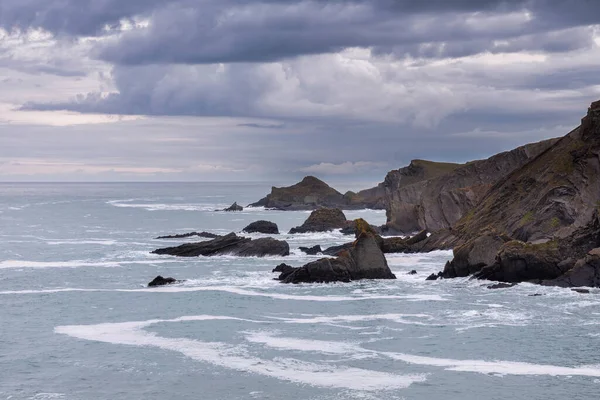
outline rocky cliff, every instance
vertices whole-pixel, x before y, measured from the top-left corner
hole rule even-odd
[[[592,250],[600,246],[600,223],[597,218],[600,205],[600,102],[594,102],[579,126],[527,163],[501,179],[487,192],[478,205],[462,217],[453,230],[463,244],[455,249],[455,259],[443,270],[446,277],[463,276],[474,274],[480,278],[511,282],[534,281],[550,284],[557,279],[561,282],[582,282],[580,276],[573,272],[576,266],[588,276],[594,277],[596,261],[598,254]],[[567,278],[560,280],[564,273],[568,274]]]
[[[473,161],[466,164],[437,163],[419,160],[415,160],[407,167],[388,173],[384,182],[387,225],[390,229],[402,232],[412,232],[426,229],[431,231],[450,227],[477,205],[496,182],[544,152],[555,143],[556,138],[537,143],[529,144],[507,152],[501,153],[484,160]]]

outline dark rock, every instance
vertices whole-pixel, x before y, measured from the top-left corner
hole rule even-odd
[[[353,243],[351,242],[340,245],[334,246],[332,246],[320,252],[324,255],[332,256],[336,256],[340,254],[339,253],[345,250],[349,250],[351,247],[352,249]]]
[[[442,273],[440,272],[436,273],[438,274],[433,273],[429,275],[426,279],[426,281],[434,281],[439,279],[442,278]]]
[[[533,281],[538,283],[542,280],[548,280],[557,278],[565,272],[558,266],[562,259],[557,242],[549,242],[542,244],[530,244],[518,241],[510,241],[502,246],[493,265],[484,267],[478,272],[474,276],[479,279],[485,279],[503,282],[514,282]]]
[[[589,294],[590,292],[590,290],[588,289],[579,289],[575,288],[577,289],[570,289],[574,292],[582,294]]]
[[[293,270],[296,267],[293,267],[287,264],[283,263],[282,263],[278,265],[271,271],[274,272],[284,272]]]
[[[308,255],[316,255],[322,252],[320,245],[315,245],[315,246],[308,248],[310,247],[299,247],[299,250],[307,254]]]
[[[543,296],[543,294],[537,293],[533,293],[535,294],[530,294],[527,296],[532,297],[536,297]]]
[[[417,273],[417,271],[416,270],[412,270],[406,274],[411,275],[416,275]]]
[[[197,236],[197,237],[210,238],[214,238],[212,239],[219,237],[219,235],[207,232],[189,232],[191,233],[179,234],[164,236],[160,236],[155,239],[176,239],[192,237]]]
[[[430,236],[421,233],[415,236],[413,240],[400,237],[383,237],[382,240],[384,253],[425,253],[437,250],[447,250],[452,249],[459,239],[449,230],[444,229],[432,233]]]
[[[444,269],[443,274],[445,278],[465,277],[478,272],[483,268],[494,264],[498,251],[505,243],[507,239],[493,233],[489,233],[471,240],[459,246],[454,249],[454,256],[453,260],[447,263]]]
[[[235,202],[229,207],[222,210],[225,211],[230,212],[243,211],[243,207],[238,205],[237,202]]]
[[[234,233],[229,234],[209,241],[183,244],[179,246],[154,250],[152,253],[159,254],[165,254],[184,257],[227,255],[242,256],[254,256],[258,257],[271,256],[285,256],[289,255],[289,247],[288,242],[267,238],[252,239],[238,236]]]
[[[323,232],[343,228],[347,226],[347,221],[345,215],[341,210],[334,208],[322,208],[312,212],[307,220],[300,226],[291,229],[289,233],[291,234],[313,232]]]
[[[243,229],[243,232],[250,233],[276,234],[279,234],[278,225],[272,222],[263,220],[259,220],[251,223]]]
[[[299,283],[303,282],[307,283],[318,282],[348,282],[353,280],[368,279],[394,279],[396,278],[389,268],[387,262],[376,237],[371,231],[364,229],[358,234],[358,238],[350,249],[343,251],[335,258],[324,258],[307,264],[295,270],[280,281],[286,283]]]
[[[573,268],[569,270],[561,276],[555,279],[542,282],[542,284],[548,286],[571,287],[600,287],[600,247],[592,250],[585,256],[576,262]]]
[[[517,283],[498,283],[496,284],[495,284],[487,286],[488,289],[498,289],[509,288],[513,287],[517,285]]]
[[[150,282],[148,283],[148,287],[152,287],[159,286],[167,285],[179,282],[181,282],[171,277],[169,277],[165,278],[159,275]]]

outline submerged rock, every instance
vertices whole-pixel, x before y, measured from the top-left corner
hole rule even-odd
[[[159,275],[150,282],[148,283],[148,287],[162,286],[176,283],[181,282],[171,277],[169,277],[165,278]]]
[[[426,279],[426,281],[434,281],[439,279],[442,278],[442,273],[440,272],[436,274],[434,273],[430,274]]]
[[[498,283],[496,284],[495,284],[487,286],[487,289],[498,289],[509,288],[513,287],[517,285],[517,283]]]
[[[361,230],[357,234],[358,238],[349,249],[340,252],[336,258],[324,258],[314,261],[294,270],[286,276],[279,277],[281,281],[285,283],[343,282],[365,279],[396,279],[395,275],[390,270],[381,248],[381,244],[377,237],[368,228],[359,223]]]
[[[259,220],[251,223],[243,229],[243,232],[250,233],[276,234],[279,234],[278,225],[272,222],[263,220]]]
[[[417,271],[416,270],[412,270],[406,274],[411,275],[416,275],[417,273]]]
[[[312,212],[307,220],[300,226],[291,229],[289,233],[291,234],[313,232],[323,232],[346,227],[348,223],[344,214],[340,209],[334,208],[321,208]]]
[[[209,241],[183,244],[179,246],[159,249],[153,251],[154,254],[164,254],[185,257],[230,255],[243,257],[252,256],[258,257],[271,256],[285,256],[289,255],[289,246],[287,242],[270,238],[266,238],[252,239],[238,236],[234,233],[229,234]]]

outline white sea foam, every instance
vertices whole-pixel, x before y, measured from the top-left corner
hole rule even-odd
[[[579,376],[600,377],[600,369],[596,366],[568,367],[549,365],[507,361],[462,360],[448,359],[428,357],[399,353],[381,352],[385,355],[393,359],[403,361],[407,363],[421,365],[446,368],[446,370],[462,372],[471,372],[485,374],[512,375],[538,375],[561,376]]]
[[[305,362],[290,358],[263,359],[250,355],[245,347],[216,342],[209,342],[180,338],[166,338],[143,330],[154,323],[165,322],[216,320],[232,320],[237,318],[218,316],[195,316],[179,318],[172,320],[153,320],[136,322],[108,323],[96,325],[86,325],[60,326],[55,328],[55,332],[81,339],[115,344],[156,347],[167,350],[178,352],[193,359],[226,368],[263,375],[291,382],[321,387],[367,391],[394,390],[405,388],[416,382],[423,382],[426,376],[417,374],[401,375],[350,367],[335,366]]]
[[[85,239],[81,240],[73,239],[65,239],[63,240],[57,240],[47,241],[47,245],[82,245],[93,244],[109,246],[120,244],[116,240],[100,239]]]
[[[136,200],[112,200],[106,202],[114,207],[125,208],[138,208],[150,211],[214,211],[228,206],[224,204],[204,203],[175,203],[171,204],[161,203],[132,203]]]
[[[351,343],[304,339],[281,337],[275,335],[271,332],[260,331],[258,332],[250,332],[246,334],[246,340],[252,343],[257,343],[262,344],[268,347],[283,350],[293,350],[309,352],[316,352],[326,354],[354,354],[362,352],[355,343]]]
[[[283,321],[287,323],[302,324],[327,324],[343,322],[357,322],[370,321],[385,320],[401,324],[420,325],[432,325],[418,320],[432,321],[433,317],[427,314],[372,314],[370,315],[348,315],[326,316],[313,316],[302,318],[269,317],[270,318]]]
[[[46,293],[75,291],[114,292],[131,292],[138,293],[142,292],[161,293],[174,293],[187,292],[210,291],[225,292],[245,296],[251,296],[266,297],[279,300],[286,300],[328,302],[361,301],[377,300],[400,299],[411,301],[446,301],[446,299],[436,295],[380,295],[354,296],[339,296],[295,295],[282,293],[264,292],[260,292],[237,287],[225,286],[214,286],[192,287],[181,285],[173,285],[171,286],[165,286],[149,288],[131,289],[87,289],[73,288],[55,289],[37,290],[3,291],[0,294],[27,294]]]

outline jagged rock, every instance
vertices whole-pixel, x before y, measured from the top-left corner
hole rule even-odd
[[[263,220],[259,220],[251,223],[243,229],[243,232],[250,233],[276,234],[279,234],[278,225],[272,222]]]
[[[159,275],[150,282],[148,283],[148,287],[149,287],[161,286],[181,282],[171,277],[169,277],[165,278]]]
[[[299,247],[299,250],[307,254],[308,255],[316,255],[322,252],[321,246],[319,245],[315,245],[315,246],[308,248],[310,247]]]
[[[210,238],[214,238],[212,239],[219,237],[219,235],[207,232],[190,232],[190,233],[161,236],[160,236],[155,239],[176,239],[192,237],[197,236],[197,237]]]
[[[307,220],[300,226],[291,229],[289,233],[291,234],[313,232],[323,232],[343,228],[347,226],[347,221],[345,215],[341,210],[334,208],[321,208],[312,212]]]
[[[350,249],[353,245],[353,244],[354,243],[351,242],[340,245],[332,246],[327,248],[327,249],[321,251],[322,254],[325,255],[331,256],[335,256],[339,255],[340,252]]]
[[[252,239],[238,236],[234,233],[229,234],[209,241],[183,244],[179,246],[154,250],[152,253],[159,254],[165,254],[183,257],[209,256],[224,255],[265,257],[263,256],[285,256],[289,255],[289,247],[288,242],[267,238]]]
[[[442,278],[442,273],[440,272],[436,274],[434,273],[430,274],[426,279],[426,281],[434,281],[439,279]]]
[[[517,285],[517,283],[498,283],[496,284],[495,284],[487,286],[487,289],[500,289],[509,288],[513,287]]]
[[[285,283],[342,282],[364,279],[392,279],[396,278],[390,270],[377,238],[362,222],[356,222],[360,230],[357,239],[349,250],[342,251],[336,258],[324,258],[307,264],[295,270],[280,280]]]
[[[238,205],[237,202],[234,202],[230,207],[223,209],[223,211],[230,212],[243,211],[243,207]]]
[[[416,275],[417,273],[417,271],[416,270],[412,270],[406,274],[411,275]]]
[[[530,294],[527,296],[532,297],[536,297],[543,296],[543,294],[539,293],[533,293],[535,294]]]
[[[357,193],[349,192],[344,195],[332,188],[324,182],[313,176],[307,176],[300,182],[289,187],[281,187],[283,188],[272,187],[271,192],[264,198],[255,203],[249,205],[252,207],[257,207],[262,206],[282,210],[313,210],[322,207],[354,209],[371,208],[383,209],[383,191],[381,187],[364,190]]]

